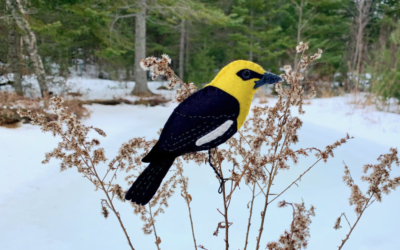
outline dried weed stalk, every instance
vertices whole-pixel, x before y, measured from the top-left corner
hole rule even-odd
[[[181,195],[187,204],[191,226],[192,233],[195,249],[197,249],[193,221],[190,204],[192,197],[187,190],[188,186],[188,179],[183,172],[183,161],[187,162],[193,160],[199,165],[205,162],[208,156],[204,153],[191,153],[176,159],[173,165],[175,167],[170,170],[172,175],[164,181],[162,185],[158,190],[150,202],[148,206],[143,206],[131,203],[134,209],[134,213],[140,216],[141,219],[144,223],[142,229],[145,234],[154,234],[156,240],[155,242],[158,249],[161,242],[161,237],[157,234],[155,225],[156,217],[165,212],[165,210],[169,205],[168,200],[175,192],[178,185],[181,187]],[[128,183],[129,187],[136,179],[148,164],[142,164],[141,160],[150,150],[154,146],[157,140],[147,141],[143,138],[133,138],[128,143],[124,143],[121,148],[118,156],[110,162],[109,167],[112,168],[117,168],[124,171],[129,174],[125,179]]]
[[[368,189],[364,194],[360,189],[358,185],[356,185],[351,175],[349,168],[345,165],[343,180],[351,190],[351,194],[349,200],[350,206],[354,205],[357,216],[356,222],[352,225],[351,225],[344,212],[336,221],[334,227],[336,230],[341,228],[340,222],[343,215],[348,222],[350,230],[341,244],[338,249],[342,249],[344,245],[347,241],[366,209],[375,201],[381,202],[383,193],[387,195],[393,190],[400,186],[400,176],[394,178],[390,178],[390,173],[392,169],[392,165],[395,164],[399,167],[400,163],[397,155],[398,151],[394,148],[390,148],[391,153],[380,155],[378,158],[379,164],[372,165],[370,164],[364,165],[363,170],[365,174],[370,170],[373,170],[369,175],[363,175],[361,178],[362,181],[369,183]]]
[[[27,111],[19,110],[19,116],[30,118],[33,124],[40,125],[43,132],[50,132],[55,136],[59,136],[62,140],[54,150],[46,154],[46,158],[42,163],[47,163],[52,157],[61,160],[61,171],[75,167],[82,175],[96,186],[96,190],[101,189],[104,193],[106,198],[101,200],[101,213],[107,219],[111,210],[115,214],[125,235],[130,247],[134,249],[119,213],[116,209],[114,204],[115,198],[124,202],[125,192],[120,185],[115,183],[118,171],[124,171],[129,174],[124,178],[130,186],[144,169],[141,159],[147,154],[157,141],[153,140],[148,141],[140,137],[134,138],[123,144],[119,150],[118,155],[108,163],[107,170],[103,177],[98,174],[97,168],[106,163],[105,152],[103,148],[99,148],[100,143],[98,139],[88,140],[88,132],[92,130],[105,137],[104,132],[100,129],[85,125],[80,122],[75,114],[70,111],[61,97],[53,97],[50,102],[55,119],[49,120],[43,112]],[[203,163],[207,158],[205,153],[191,153],[176,160],[174,164],[176,169],[171,170],[172,174],[162,185],[147,207],[131,203],[135,214],[139,215],[143,223],[142,231],[146,234],[154,234],[156,247],[160,250],[161,238],[157,233],[155,223],[156,217],[163,213],[168,206],[168,200],[174,193],[179,183],[182,189],[181,194],[185,200],[189,211],[194,244],[197,250],[190,204],[192,198],[187,189],[188,185],[188,178],[184,176],[182,159],[186,161],[193,160],[199,164]],[[176,100],[181,101],[197,90],[194,84],[184,84],[173,72],[168,66],[170,60],[165,54],[162,59],[154,59],[159,67],[155,68],[153,61],[149,59],[149,67],[155,71],[154,75],[165,74],[170,80],[170,88],[180,82],[183,88],[177,93]]]
[[[265,107],[255,106],[252,110],[252,117],[247,120],[238,135],[228,140],[228,149],[217,149],[213,154],[213,162],[222,176],[221,168],[223,161],[232,166],[230,179],[233,181],[228,189],[224,183],[222,196],[224,204],[223,211],[218,210],[225,220],[218,223],[217,229],[225,228],[225,248],[229,249],[229,227],[231,223],[228,219],[229,206],[235,190],[242,183],[249,186],[252,192],[251,203],[244,248],[247,249],[253,211],[253,205],[256,193],[260,193],[264,201],[264,207],[261,216],[260,226],[256,240],[256,249],[259,249],[265,222],[265,217],[268,206],[285,192],[321,160],[326,162],[329,157],[333,157],[333,150],[352,138],[348,136],[328,146],[324,150],[313,147],[296,150],[291,149],[292,145],[298,142],[297,131],[303,126],[300,118],[292,115],[293,109],[297,109],[299,114],[304,114],[303,105],[304,98],[311,98],[316,94],[312,84],[310,94],[306,97],[300,83],[304,80],[303,72],[309,64],[321,57],[321,50],[309,57],[304,54],[308,47],[308,43],[300,43],[296,50],[301,53],[301,58],[294,72],[291,66],[284,66],[285,74],[280,75],[287,82],[287,86],[279,83],[275,86],[278,93],[278,99],[275,105],[271,107]],[[274,190],[278,195],[271,199],[273,182],[277,174],[283,170],[289,170],[291,165],[298,163],[300,155],[306,157],[311,153],[315,153],[317,161],[282,191]],[[300,238],[294,237],[291,244],[296,247],[305,245],[304,241],[296,241]]]
[[[106,198],[101,200],[101,212],[106,219],[109,215],[109,210],[111,210],[117,218],[124,233],[131,249],[134,249],[132,245],[119,213],[116,209],[113,202],[114,196],[123,200],[123,192],[121,188],[118,184],[113,183],[117,169],[112,166],[104,177],[99,176],[97,168],[100,164],[107,161],[105,155],[104,148],[99,148],[100,141],[97,139],[88,140],[88,133],[93,130],[102,136],[107,136],[101,129],[90,126],[86,126],[79,121],[76,116],[63,106],[63,99],[60,97],[53,97],[51,100],[52,108],[57,116],[57,120],[53,121],[48,121],[45,115],[40,113],[34,113],[30,111],[25,112],[20,110],[18,112],[21,117],[27,117],[31,119],[33,124],[40,125],[43,132],[50,132],[55,136],[59,136],[61,140],[56,148],[46,154],[45,160],[41,163],[48,163],[52,157],[61,160],[60,167],[62,171],[72,168],[76,168],[79,173],[96,187],[96,190],[100,189],[104,194]],[[105,179],[107,175],[112,170],[114,173],[111,179],[107,182]]]
[[[288,84],[277,83],[278,100],[273,107],[257,106],[252,109],[252,117],[247,120],[238,135],[228,140],[227,147],[212,150],[211,161],[223,178],[222,165],[234,166],[229,170],[231,182],[222,184],[223,209],[218,209],[223,219],[218,223],[214,235],[218,236],[220,228],[224,230],[225,249],[229,249],[229,229],[232,224],[229,220],[229,209],[233,194],[240,185],[247,185],[251,191],[248,222],[244,248],[247,249],[251,226],[254,200],[258,198],[263,199],[264,206],[261,215],[256,244],[256,249],[260,248],[267,207],[294,185],[320,161],[326,162],[329,157],[333,157],[333,150],[352,138],[348,135],[323,149],[312,147],[295,150],[291,148],[299,139],[297,133],[302,125],[301,118],[292,115],[293,109],[297,109],[299,114],[305,114],[302,106],[304,98],[309,98],[316,94],[312,85],[309,97],[305,95],[301,86],[304,77],[302,73],[308,65],[321,56],[321,50],[309,57],[304,54],[308,47],[308,43],[300,43],[296,49],[302,56],[294,72],[290,66],[284,66],[285,74],[280,75]],[[98,176],[97,168],[108,160],[104,157],[104,149],[99,147],[100,142],[96,139],[89,140],[87,136],[90,130],[95,130],[99,135],[106,136],[102,130],[84,125],[67,109],[63,105],[60,96],[51,100],[53,110],[58,117],[56,121],[47,121],[43,115],[27,111],[20,114],[31,118],[33,123],[41,126],[42,130],[61,137],[58,147],[46,155],[45,163],[54,158],[61,159],[61,170],[74,167],[106,195],[101,201],[101,212],[107,219],[111,210],[118,220],[131,248],[134,249],[119,214],[114,205],[114,198],[124,201],[125,190],[115,182],[118,173],[123,170],[126,174],[127,187],[131,185],[145,167],[141,160],[158,141],[154,140],[148,141],[140,137],[132,139],[122,145],[117,156],[109,162],[104,176]],[[187,205],[195,249],[207,249],[202,245],[197,246],[191,209],[192,197],[188,191],[188,180],[183,171],[183,163],[193,161],[199,165],[208,162],[208,155],[202,151],[184,155],[176,159],[174,166],[148,206],[141,206],[131,203],[134,211],[143,221],[143,233],[154,234],[156,247],[160,250],[161,238],[157,232],[155,223],[158,216],[166,211],[169,199],[175,192],[179,184],[181,188],[181,195]],[[372,196],[379,200],[381,192],[388,192],[399,185],[400,178],[389,179],[390,163],[399,160],[394,158],[395,150],[392,155],[381,156],[381,165],[367,166],[365,170],[373,169],[374,173],[362,180],[372,183],[368,192],[369,198],[361,194],[350,179],[346,179],[352,186],[353,194],[351,200],[361,214],[370,203]],[[314,216],[314,208],[306,209],[303,203],[299,204],[280,202],[280,206],[293,206],[293,219],[290,230],[285,232],[278,241],[268,243],[267,249],[299,249],[307,247],[309,235],[310,216]],[[193,83],[184,84],[169,67],[170,59],[166,54],[160,59],[150,57],[141,61],[142,68],[153,71],[153,77],[163,75],[170,81],[169,85],[170,89],[180,82],[181,88],[177,90],[176,101],[181,102],[197,90]],[[315,162],[283,190],[272,190],[274,179],[281,171],[290,169],[291,165],[298,163],[301,156],[306,157],[313,153],[317,158]]]
[[[278,207],[285,207],[289,204],[293,210],[293,217],[290,229],[289,231],[285,231],[280,237],[279,242],[273,241],[268,243],[266,248],[269,250],[290,250],[297,249],[306,248],[308,244],[308,240],[310,237],[309,227],[311,223],[310,217],[315,215],[315,209],[312,205],[308,211],[305,207],[304,202],[300,204],[295,204],[287,202],[284,200],[278,203]]]

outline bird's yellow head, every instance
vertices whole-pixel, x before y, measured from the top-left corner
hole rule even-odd
[[[259,65],[249,61],[239,60],[231,63],[224,67],[217,75],[211,83],[205,86],[214,86],[228,93],[237,99],[240,105],[240,112],[237,121],[238,122],[238,131],[243,124],[249,112],[250,106],[253,96],[259,87],[265,84],[270,84],[282,81],[280,77],[271,73],[267,72]]]

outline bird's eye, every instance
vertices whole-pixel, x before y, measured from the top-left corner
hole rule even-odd
[[[239,71],[235,74],[239,77],[244,81],[247,81],[251,79],[256,78],[261,79],[262,77],[262,75],[249,69],[243,69]]]
[[[247,69],[242,72],[243,79],[249,79],[251,74],[250,70]]]

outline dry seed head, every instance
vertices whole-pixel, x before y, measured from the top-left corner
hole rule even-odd
[[[390,152],[392,153],[380,155],[378,158],[379,164],[372,165],[370,164],[365,165],[363,169],[364,173],[367,173],[372,168],[372,172],[368,175],[362,176],[361,180],[369,183],[369,187],[367,193],[374,196],[377,201],[381,202],[382,198],[382,193],[389,194],[391,190],[396,190],[397,187],[400,186],[400,176],[390,179],[390,173],[392,169],[391,166],[395,165],[399,166],[400,164],[397,154],[397,149],[391,147]]]
[[[341,219],[341,217],[342,216],[338,217],[335,223],[334,228],[336,230],[337,230],[343,227],[340,225]]]
[[[167,54],[163,54],[162,57],[163,60],[167,60],[166,61],[169,65],[171,63],[171,59]]]
[[[289,232],[286,230],[279,238],[278,242],[272,242],[268,243],[266,248],[270,250],[280,250],[299,249],[306,248],[308,244],[308,240],[310,237],[310,228],[311,221],[310,217],[315,215],[315,209],[312,205],[309,210],[306,209],[304,203],[298,204],[289,203],[285,201],[280,201],[277,207],[285,207],[289,204],[293,210],[293,218]]]
[[[296,49],[297,53],[300,53],[308,49],[309,49],[309,42],[304,43],[301,41],[297,47],[296,45]]]
[[[185,99],[192,94],[197,91],[197,87],[193,83],[185,84],[182,80],[178,78],[169,66],[171,60],[169,56],[165,54],[163,54],[161,59],[153,57],[149,57],[145,59],[142,59],[140,64],[143,70],[150,70],[152,73],[152,79],[154,80],[160,75],[165,76],[169,82],[167,85],[167,89],[171,89],[177,85],[177,84],[181,84],[181,88],[178,89],[176,93],[175,100],[177,102],[181,102]]]
[[[103,205],[102,208],[102,215],[105,217],[103,218],[108,218],[109,214],[109,212],[107,208]]]

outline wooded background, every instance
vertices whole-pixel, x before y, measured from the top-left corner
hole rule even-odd
[[[267,70],[278,73],[283,65],[293,63],[300,59],[294,49],[300,41],[309,41],[312,49],[321,48],[324,52],[323,57],[312,66],[308,73],[317,84],[327,86],[327,91],[337,94],[349,91],[370,91],[385,99],[393,97],[400,98],[400,26],[399,21],[400,7],[399,0],[181,0],[1,0],[0,6],[0,75],[14,73],[13,85],[16,92],[22,94],[21,75],[36,74],[42,92],[48,91],[46,77],[53,75],[68,77],[72,70],[87,71],[90,66],[94,66],[98,77],[119,80],[133,80],[137,82],[133,94],[148,95],[146,72],[141,70],[138,63],[142,58],[167,54],[172,58],[172,68],[183,79],[200,85],[209,82],[223,66],[236,59],[250,60],[260,64]]]

